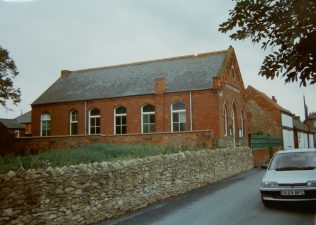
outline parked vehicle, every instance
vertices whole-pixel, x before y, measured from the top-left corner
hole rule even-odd
[[[275,201],[316,201],[316,149],[298,149],[294,150],[278,151],[272,159],[262,180],[260,189],[262,201],[264,205],[268,206]]]

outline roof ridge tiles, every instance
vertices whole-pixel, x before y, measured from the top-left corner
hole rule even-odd
[[[196,57],[199,58],[205,57],[207,56],[225,53],[229,50],[222,50],[218,51],[208,52],[203,53],[180,56],[165,58],[150,60],[143,61],[130,63],[120,64],[108,66],[98,67],[86,69],[74,70],[66,70],[70,72],[70,74],[75,73],[87,72],[94,71],[98,71],[106,69],[110,69],[114,68],[131,66],[136,65],[148,64],[158,62],[169,61],[181,59],[192,58]]]

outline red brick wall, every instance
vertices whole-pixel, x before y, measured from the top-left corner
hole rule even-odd
[[[237,144],[243,145],[247,143],[248,129],[247,100],[246,93],[241,75],[238,64],[235,54],[232,54],[227,60],[227,66],[223,72],[223,76],[219,79],[216,79],[215,91],[217,91],[217,93],[222,92],[222,95],[219,96],[218,106],[218,110],[211,113],[217,113],[217,121],[213,120],[212,123],[216,122],[218,130],[214,131],[214,135],[218,135],[218,138],[221,143],[220,145],[229,145],[232,141],[232,137],[228,135],[229,136],[224,137],[224,107],[226,103],[227,108],[228,124],[228,128],[232,128],[232,120],[233,104],[235,104],[237,117],[236,122],[236,129],[235,131],[237,138],[239,133],[239,128],[241,128],[241,112],[243,112],[243,116],[244,120],[243,125],[244,130],[243,133],[244,137],[236,140]]]
[[[119,98],[95,100],[87,101],[87,112],[95,107],[100,109],[101,113],[101,134],[114,134],[114,109],[118,106],[123,106],[127,108],[127,133],[141,133],[141,107],[146,104],[153,104],[156,108],[156,132],[167,132],[171,131],[171,113],[170,108],[171,104],[177,101],[185,102],[186,106],[186,127],[189,132],[190,128],[190,101],[189,92],[182,92],[178,93],[170,93],[162,95],[151,95],[124,97]],[[84,101],[79,102],[38,105],[32,106],[32,130],[33,136],[40,136],[40,114],[47,112],[51,114],[51,135],[69,135],[69,112],[73,109],[78,110],[78,117],[79,122],[78,126],[79,130],[79,134],[84,134],[84,109],[85,105]],[[218,130],[215,123],[218,119],[218,114],[214,113],[218,107],[217,96],[210,91],[196,91],[192,93],[192,102],[194,130]]]
[[[150,144],[164,146],[174,146],[179,147],[184,146],[193,147],[197,146],[202,147],[212,147],[212,138],[213,136],[211,131],[198,131],[196,132],[159,133],[145,134],[136,134],[114,135],[89,135],[67,136],[34,137],[22,138],[16,139],[15,146],[15,153],[25,154],[26,153],[36,153],[40,151],[51,149],[65,148],[69,148],[99,142],[105,143],[122,144]]]
[[[254,166],[257,167],[263,164],[269,163],[270,159],[270,155],[272,153],[271,157],[272,156],[277,152],[277,149],[275,148],[273,148],[271,153],[268,151],[270,150],[266,148],[264,149],[252,149],[253,161]]]
[[[180,101],[186,103],[186,116],[187,130],[190,130],[190,117],[189,96],[189,92],[183,92],[179,93],[175,93],[162,95],[150,95],[126,97],[107,99],[93,100],[87,101],[87,119],[89,110],[95,108],[99,108],[101,112],[101,134],[114,134],[114,109],[118,106],[124,106],[127,110],[127,133],[141,133],[141,107],[146,104],[153,104],[156,108],[156,132],[167,132],[171,130],[170,117],[170,105],[176,101]],[[40,114],[47,112],[51,114],[51,135],[69,135],[69,112],[73,109],[78,110],[79,128],[79,134],[85,134],[84,129],[84,111],[85,105],[84,101],[79,102],[38,105],[32,107],[32,119],[33,123],[32,126],[33,136],[40,136]],[[196,98],[193,94],[192,98],[192,102],[200,105],[201,100],[207,104],[208,100],[212,100],[212,92],[205,92],[202,94],[198,94],[204,99],[199,99],[195,102]],[[207,117],[201,113],[198,115],[193,115],[195,121],[198,117]],[[209,124],[203,127],[210,128]],[[202,130],[199,126],[197,129]],[[87,122],[87,128],[88,126],[88,120]]]
[[[127,133],[141,133],[141,107],[145,104],[153,104],[156,108],[156,132],[167,132],[171,131],[171,111],[170,107],[173,102],[180,101],[186,103],[186,127],[189,132],[190,128],[190,99],[189,92],[183,92],[179,93],[170,93],[163,95],[151,95],[127,97],[87,101],[87,119],[88,117],[88,111],[96,107],[100,109],[101,113],[101,134],[114,134],[114,108],[121,105],[127,108]],[[238,97],[230,90],[225,90],[223,96],[219,97],[212,90],[192,91],[192,112],[193,130],[213,130],[214,134],[219,137],[223,136],[223,102],[225,101],[228,105],[228,113],[230,116],[233,99],[237,107],[237,126],[240,127],[240,113],[242,109],[246,114],[246,108],[243,100]],[[40,114],[47,112],[51,114],[51,135],[69,135],[69,112],[75,108],[78,112],[78,124],[79,134],[85,134],[84,129],[84,111],[85,103],[82,101],[80,102],[39,105],[33,106],[32,113],[32,132],[33,136],[40,136]],[[247,121],[245,116],[244,123],[245,133],[247,133]],[[88,120],[87,125],[88,128]]]

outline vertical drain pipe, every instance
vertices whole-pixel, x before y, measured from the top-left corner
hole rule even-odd
[[[87,134],[87,119],[86,115],[87,111],[86,108],[87,110],[87,102],[85,99],[84,113],[84,130],[85,128],[84,134]]]
[[[191,89],[189,93],[190,93],[190,131],[194,130],[193,129],[192,114],[192,94]]]

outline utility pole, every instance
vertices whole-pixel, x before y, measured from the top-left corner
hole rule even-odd
[[[305,122],[308,118],[308,108],[305,101],[305,95],[303,95],[304,106],[305,118]]]

